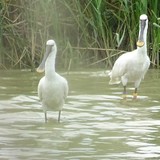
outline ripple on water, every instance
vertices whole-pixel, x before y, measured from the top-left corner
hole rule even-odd
[[[36,91],[38,82],[37,75],[36,76],[32,73],[18,72],[16,76],[14,71],[14,74],[7,74],[4,83],[4,79],[0,79],[2,83],[1,84],[0,89],[2,89],[1,95],[0,106],[0,159],[28,159],[32,158],[34,160],[41,158],[42,159],[87,159],[104,159],[122,160],[127,159],[134,160],[149,159],[151,160],[160,159],[159,136],[160,125],[159,114],[160,106],[158,94],[156,93],[152,95],[150,91],[151,87],[150,82],[150,78],[146,78],[146,82],[143,82],[140,89],[140,95],[137,101],[133,101],[132,96],[128,96],[126,101],[122,100],[121,94],[122,86],[109,86],[106,80],[104,72],[76,72],[66,75],[70,83],[70,92],[61,117],[61,121],[60,125],[57,121],[58,112],[48,112],[49,121],[45,125],[43,112],[41,109],[41,104],[38,99]],[[159,79],[154,80],[156,87],[156,91],[159,90]],[[22,80],[20,84],[16,81],[20,76]],[[26,81],[26,75],[31,78]],[[129,93],[134,89],[129,87],[129,88]]]

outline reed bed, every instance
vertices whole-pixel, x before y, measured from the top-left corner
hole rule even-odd
[[[138,1],[130,0],[132,1],[122,0],[33,0],[0,0],[0,12],[1,16],[0,23],[0,68],[7,69],[12,68],[16,68],[20,69],[25,68],[36,68],[40,62],[44,53],[46,40],[53,38],[57,43],[58,48],[57,63],[58,67],[70,70],[71,68],[96,66],[108,68],[112,67],[115,60],[118,56],[126,51],[132,50],[136,48],[136,44],[139,26],[139,16],[143,13],[147,14],[149,18],[148,45],[148,51],[151,61],[151,67],[160,68],[160,13],[158,0],[154,0],[154,2],[145,0]]]

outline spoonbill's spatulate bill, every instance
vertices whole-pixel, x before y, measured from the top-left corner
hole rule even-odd
[[[109,73],[110,79],[109,85],[110,84],[119,84],[121,81],[124,88],[123,95],[124,93],[124,98],[126,95],[126,87],[128,82],[133,82],[134,84],[135,89],[134,94],[134,98],[137,98],[137,90],[139,86],[141,81],[144,77],[150,65],[150,60],[147,54],[147,35],[148,23],[148,19],[147,15],[144,14],[140,16],[139,33],[137,44],[137,49],[130,52],[128,52],[120,56],[115,62],[111,72]]]
[[[59,111],[58,122],[60,122],[60,117],[63,106],[66,98],[68,94],[68,84],[66,79],[55,72],[55,62],[57,50],[57,48],[56,44],[54,40],[48,40],[46,44],[46,51],[44,55],[44,57],[41,63],[37,69],[37,72],[41,72],[45,71],[45,76],[40,79],[38,86],[38,95],[42,103],[43,110],[45,115],[45,122],[47,122],[47,111]]]

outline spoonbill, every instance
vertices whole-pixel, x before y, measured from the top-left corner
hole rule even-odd
[[[55,41],[53,40],[48,40],[46,43],[46,51],[44,55],[43,59],[41,63],[37,69],[37,72],[41,72],[40,73],[45,71],[45,76],[40,79],[38,86],[38,95],[42,103],[42,107],[44,112],[45,118],[45,122],[47,122],[47,111],[59,111],[58,120],[59,123],[62,109],[66,98],[68,94],[68,83],[66,79],[58,74],[55,70],[55,63],[57,51],[57,47]]]
[[[140,16],[139,33],[137,44],[137,49],[134,50],[130,52],[125,53],[118,58],[115,62],[113,67],[110,73],[109,72],[110,80],[109,84],[118,84],[122,82],[123,88],[124,88],[123,93],[124,99],[126,96],[126,87],[128,82],[132,82],[134,83],[134,87],[135,89],[133,94],[133,98],[137,99],[137,91],[142,79],[143,79],[150,65],[150,60],[147,54],[147,35],[148,23],[148,19],[147,15],[143,14]]]

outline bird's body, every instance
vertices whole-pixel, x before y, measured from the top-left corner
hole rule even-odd
[[[57,111],[62,110],[62,109],[64,102],[64,101],[67,96],[68,89],[67,88],[67,82],[63,77],[56,73],[55,76],[55,77],[52,81],[44,77],[40,80],[38,87],[38,93],[40,100],[41,100],[45,111],[53,110]]]
[[[55,63],[56,53],[57,51],[55,42],[52,40],[48,40],[47,43],[49,47],[48,52],[46,49],[47,56],[43,56],[45,57],[45,61],[44,59],[41,64],[36,71],[41,72],[43,71],[44,62],[45,64],[45,76],[41,78],[41,79],[38,85],[38,95],[42,103],[42,105],[45,115],[45,121],[47,121],[47,111],[59,111],[59,114],[58,121],[60,121],[60,117],[61,111],[63,107],[65,100],[68,94],[68,84],[66,79],[55,72]]]
[[[126,79],[128,83],[129,82],[135,82],[135,83],[140,81],[140,80],[144,78],[144,76],[148,69],[150,64],[150,61],[148,56],[141,54],[143,53],[138,53],[141,51],[135,50],[131,52],[128,52],[120,56],[116,61],[113,68],[111,74],[110,72],[111,78],[109,84],[117,84],[121,82],[122,80],[122,84],[125,85],[125,82],[121,79]]]
[[[140,26],[139,41],[141,42],[137,42],[137,49],[133,51],[129,52],[126,53],[120,56],[115,62],[111,72],[109,73],[110,79],[109,85],[110,84],[119,84],[121,81],[124,87],[124,94],[126,94],[126,86],[128,82],[132,82],[134,83],[135,91],[135,98],[137,95],[137,89],[139,86],[141,81],[144,77],[148,69],[150,64],[150,60],[147,54],[146,36],[147,34],[148,20],[146,15],[144,15],[140,17],[140,20],[145,20],[145,26]],[[141,43],[145,42],[144,43],[144,44]]]

